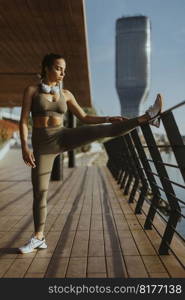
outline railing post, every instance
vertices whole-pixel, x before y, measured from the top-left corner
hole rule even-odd
[[[69,151],[68,152],[68,167],[70,168],[74,168],[75,166],[75,150],[71,150]],[[76,127],[76,119],[74,115],[73,115],[71,111],[68,110],[68,126],[69,128],[73,128]]]
[[[137,174],[138,174],[136,183],[134,188],[133,189],[134,191],[130,196],[129,202],[132,202],[132,198],[133,198],[138,188],[139,182],[141,182],[142,186],[141,185],[140,191],[141,191],[139,199],[138,199],[135,211],[136,214],[140,214],[141,212],[141,208],[148,190],[148,185],[147,180],[143,171],[138,157],[135,150],[133,142],[131,138],[131,134],[127,135],[126,134],[125,138],[129,147],[135,166],[137,170]],[[137,130],[136,128],[135,130]]]
[[[124,195],[128,195],[128,194],[130,187],[131,184],[134,178],[136,177],[135,166],[133,163],[133,162],[129,148],[127,143],[125,139],[125,136],[122,136],[120,137],[123,145],[123,153],[125,153],[126,157],[125,163],[127,164],[129,176],[125,187],[124,190]]]
[[[184,180],[185,182],[185,145],[184,145],[182,137],[180,133],[173,114],[171,111],[163,115],[162,116],[162,121],[169,141],[175,156],[177,162],[181,173]]]
[[[111,139],[111,140],[104,143],[104,146],[107,152],[109,159],[107,165],[107,166],[110,170],[112,174],[116,180],[120,179],[120,173],[122,169],[122,149],[120,141],[115,138],[113,139]]]
[[[151,156],[154,162],[155,167],[159,175],[160,180],[169,203],[171,210],[171,214],[166,227],[159,250],[161,255],[162,254],[168,254],[169,244],[170,244],[173,237],[174,231],[172,227],[176,227],[178,220],[178,209],[180,212],[180,207],[177,201],[174,201],[174,197],[175,193],[171,183],[170,183],[167,171],[163,164],[163,162],[159,151],[152,133],[150,126],[147,124],[141,126],[142,131],[149,150]],[[156,163],[157,160],[160,163]]]
[[[152,175],[152,170],[148,161],[139,136],[137,130],[133,130],[131,133],[132,138],[138,153],[139,158],[142,164],[153,194],[153,199],[151,200],[151,204],[149,210],[144,226],[145,229],[152,229],[152,224],[156,211],[159,200],[161,196],[160,192],[157,186],[157,183],[153,174]],[[135,209],[136,213],[140,213],[144,201],[144,197],[142,200],[143,201],[138,202]]]
[[[119,171],[124,170],[124,177],[122,181],[119,177],[119,184],[121,180],[121,187],[122,189],[124,186],[124,194],[126,190],[126,192],[128,192],[128,188],[131,180],[130,175],[131,171],[130,170],[130,165],[128,161],[128,152],[126,148],[125,150],[125,145],[122,136],[120,136],[112,139],[104,143],[104,145],[109,157],[109,161],[112,163],[109,162],[109,168],[111,168],[111,172],[112,172],[116,180],[117,178],[118,180],[118,175],[116,179],[115,175],[115,172],[112,171],[114,165],[115,167],[115,162],[117,162]]]
[[[138,171],[135,164],[135,160],[133,158],[132,154],[131,143],[129,134],[128,134],[124,136],[123,135],[124,142],[128,152],[128,159],[130,166],[132,170],[133,176],[134,179],[135,177],[135,181],[132,190],[130,194],[129,201],[127,202],[132,203],[133,203],[134,199],[139,183],[139,178]]]

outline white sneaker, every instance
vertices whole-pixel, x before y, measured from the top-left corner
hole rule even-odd
[[[24,254],[25,253],[29,253],[35,251],[33,250],[37,248],[42,249],[46,249],[47,247],[46,241],[44,237],[42,240],[40,240],[34,237],[32,237],[25,245],[19,248],[20,252]]]
[[[153,105],[149,107],[149,109],[144,113],[148,114],[151,119],[149,122],[151,125],[158,127],[160,126],[160,120],[159,118],[155,118],[162,112],[163,103],[163,100],[161,94],[157,94],[157,97]]]

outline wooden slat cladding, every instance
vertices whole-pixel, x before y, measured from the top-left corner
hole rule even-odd
[[[86,28],[85,19],[85,14],[83,0],[34,0],[28,1],[24,0],[18,1],[13,0],[7,1],[2,0],[0,3],[0,50],[1,57],[0,64],[0,78],[1,82],[0,91],[0,106],[21,106],[23,90],[28,84],[34,84],[38,82],[38,78],[35,74],[40,73],[41,62],[44,55],[48,53],[58,53],[63,55],[67,63],[66,74],[64,82],[65,88],[70,90],[75,96],[80,105],[85,106],[91,106],[91,95],[89,78]]]

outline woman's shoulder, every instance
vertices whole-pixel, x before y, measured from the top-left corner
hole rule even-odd
[[[62,89],[62,93],[63,93],[66,99],[67,100],[71,98],[72,96],[73,98],[73,95],[70,91],[66,89]]]
[[[34,96],[35,94],[38,90],[39,85],[37,84],[33,85],[29,85],[25,87],[25,92],[27,92],[30,96]]]
[[[38,84],[36,85],[37,84],[33,85],[27,85],[24,90],[28,92],[33,92],[37,90],[38,88]]]
[[[62,92],[63,94],[68,95],[69,91],[70,90],[64,89],[62,87]]]
[[[67,103],[69,95],[68,94],[69,91],[67,89],[63,89],[62,87],[61,92],[62,90],[62,94],[65,99],[66,103]]]

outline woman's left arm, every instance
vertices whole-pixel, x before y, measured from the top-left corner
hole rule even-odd
[[[68,109],[82,122],[88,124],[94,124],[107,123],[111,123],[125,120],[128,118],[124,118],[120,116],[111,117],[107,116],[95,116],[86,114],[85,112],[80,106],[77,102],[74,96],[70,91],[66,90],[65,89],[65,93]]]

